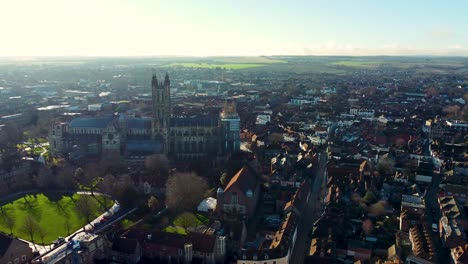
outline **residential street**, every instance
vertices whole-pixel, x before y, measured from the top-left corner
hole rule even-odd
[[[325,183],[324,178],[326,171],[326,166],[327,160],[325,151],[321,153],[319,164],[320,166],[317,175],[313,179],[310,195],[308,197],[307,203],[304,210],[298,225],[297,236],[296,240],[289,263],[303,263],[305,255],[308,252],[310,243],[308,235],[312,228],[314,222],[318,217],[322,211],[322,207],[321,202],[323,198],[320,186]]]

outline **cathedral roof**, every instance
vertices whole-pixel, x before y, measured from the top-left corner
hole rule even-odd
[[[126,150],[130,152],[147,153],[162,153],[163,151],[163,142],[156,140],[128,140],[126,146]]]
[[[127,126],[128,128],[141,129],[150,129],[151,127],[151,118],[147,118],[143,117],[144,118],[127,118]]]
[[[171,118],[170,122],[170,126],[217,126],[218,124],[218,117],[210,116],[204,116],[202,117],[181,117]]]
[[[114,121],[114,117],[76,117],[78,118],[74,118],[69,124],[69,128],[106,128],[110,122]]]

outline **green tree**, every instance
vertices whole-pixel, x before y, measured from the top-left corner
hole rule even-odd
[[[220,180],[221,184],[224,186],[226,186],[228,183],[230,179],[229,178],[229,174],[225,172],[221,175]]]
[[[180,215],[174,220],[174,224],[181,227],[185,229],[186,233],[187,232],[187,228],[197,226],[198,219],[196,217],[193,213],[185,212]]]
[[[147,204],[148,208],[152,211],[156,209],[158,207],[159,203],[158,199],[154,196],[152,196],[148,199]]]

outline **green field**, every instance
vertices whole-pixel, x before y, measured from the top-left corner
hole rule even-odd
[[[263,66],[263,64],[251,63],[188,63],[182,62],[180,63],[174,63],[167,65],[164,66],[167,67],[177,67],[196,68],[215,69],[217,68],[229,70],[235,70],[251,68],[259,67]]]
[[[8,224],[8,218],[12,219],[14,224],[12,226],[13,235],[29,241],[31,240],[29,233],[24,230],[25,221],[30,215],[44,232],[44,245],[50,244],[60,236],[65,237],[68,235],[68,231],[72,233],[83,227],[86,223],[86,219],[76,210],[76,203],[85,194],[75,194],[72,196],[66,196],[56,193],[48,194],[27,195],[12,202],[4,205],[0,209],[0,231],[8,234],[12,233]],[[105,207],[110,208],[114,202],[110,199],[105,199],[101,196],[89,196],[91,215],[90,220],[94,219],[105,212]],[[36,228],[33,237],[35,243],[42,244],[42,240],[38,230],[40,228]]]

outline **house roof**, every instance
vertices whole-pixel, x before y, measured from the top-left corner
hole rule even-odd
[[[190,243],[193,245],[193,250],[198,252],[213,253],[216,238],[214,235],[210,235],[198,233],[190,233],[186,235],[158,231],[147,234],[137,230],[130,230],[125,236],[129,238],[134,238],[139,240],[147,244],[156,244],[174,248],[183,249],[185,244]],[[151,234],[151,238],[147,237]]]
[[[129,254],[133,254],[135,251],[138,244],[138,243],[137,239],[123,238],[118,238],[114,240],[112,246],[112,250],[115,251],[123,252]]]
[[[0,256],[3,256],[5,254],[13,240],[13,238],[2,233],[0,233]]]
[[[248,190],[255,191],[257,184],[257,177],[251,168],[246,165],[244,165],[234,176],[230,181],[226,187],[225,192],[232,188],[236,187],[244,193],[248,191]]]

